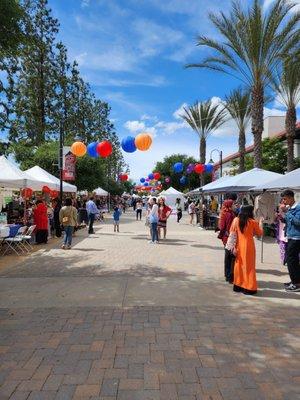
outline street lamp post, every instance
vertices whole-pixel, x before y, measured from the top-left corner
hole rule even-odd
[[[60,203],[62,207],[63,197],[63,152],[64,140],[64,136],[63,125],[61,121],[59,129],[59,164],[60,182]]]
[[[214,162],[212,158],[212,153],[216,151],[217,152],[218,152],[220,159],[220,177],[222,177],[223,173],[223,152],[221,150],[217,149],[213,149],[210,153],[210,159],[209,163],[212,164],[214,164]]]

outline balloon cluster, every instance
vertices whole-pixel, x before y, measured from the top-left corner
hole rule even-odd
[[[199,163],[195,164],[191,163],[187,166],[186,170],[186,174],[190,175],[194,172],[197,174],[203,174],[204,172],[211,173],[213,170],[213,165],[211,164],[203,164]],[[182,173],[184,169],[184,166],[182,162],[178,162],[173,165],[173,171],[176,173]],[[187,177],[183,174],[180,179],[180,184],[185,185],[187,182]]]
[[[122,139],[121,144],[122,149],[126,152],[128,153],[132,153],[136,151],[137,149],[141,151],[146,151],[150,148],[152,143],[152,139],[150,135],[146,133],[139,133],[135,138],[132,136],[128,136]]]
[[[128,179],[128,175],[126,174],[120,174],[119,176],[119,180],[123,182],[127,181]]]
[[[158,172],[150,172],[146,178],[144,177],[140,178],[140,181],[141,185],[136,185],[135,188],[136,190],[141,191],[151,191],[153,192],[157,190],[161,190],[162,188],[161,180],[160,182],[159,179],[161,178],[161,174]]]
[[[99,156],[104,158],[109,157],[112,153],[113,150],[112,145],[110,142],[105,140],[99,143],[97,142],[93,142],[89,144],[86,146],[83,142],[77,141],[73,143],[71,147],[71,151],[74,155],[78,157],[82,157],[87,153],[90,157],[95,158]]]

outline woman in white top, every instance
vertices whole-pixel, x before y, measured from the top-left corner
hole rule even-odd
[[[193,222],[195,213],[195,203],[192,201],[191,201],[188,206],[188,213],[190,217],[190,223],[192,226]]]
[[[151,227],[151,241],[148,243],[154,243],[158,244],[158,209],[157,200],[155,197],[151,198],[149,202],[151,207],[152,204],[151,210],[150,208],[148,213],[150,225]]]

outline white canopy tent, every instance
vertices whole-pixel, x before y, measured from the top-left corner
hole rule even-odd
[[[189,195],[194,195],[201,194],[204,189],[208,194],[209,190],[213,189],[221,183],[232,177],[230,176],[224,176],[220,178],[205,185],[202,188],[200,187],[193,190],[186,194]]]
[[[93,191],[94,194],[98,196],[105,196],[105,197],[109,196],[109,193],[100,187],[99,187],[94,190]]]
[[[184,194],[181,192],[172,187],[171,187],[166,190],[161,192],[159,195],[160,196],[164,196],[166,200],[166,204],[172,207],[175,207],[177,197],[178,198],[180,198],[182,206],[185,200]]]
[[[30,188],[34,190],[40,190],[45,185],[47,185],[47,181],[40,179],[34,178],[25,172],[20,170],[17,166],[10,161],[4,156],[0,156],[0,186],[2,187],[9,188],[13,189]]]
[[[208,184],[202,188],[202,193],[215,193],[234,192],[238,192],[247,191],[252,188],[258,184],[263,185],[271,180],[283,177],[283,175],[269,171],[257,168],[254,168],[250,170],[240,174],[230,177],[225,177],[221,178],[216,181],[211,183],[207,189]]]
[[[252,188],[251,191],[260,191],[264,190],[273,191],[280,191],[280,190],[289,188],[298,191],[300,191],[300,168],[297,169],[292,171],[284,175],[281,175],[279,178],[273,179],[263,184],[259,184],[259,185]]]
[[[36,179],[45,182],[44,185],[48,186],[51,190],[55,190],[59,191],[60,189],[60,181],[59,179],[42,168],[38,166],[35,166],[25,171],[23,171],[33,179]],[[74,185],[64,182],[63,183],[63,192],[76,193],[78,188]]]

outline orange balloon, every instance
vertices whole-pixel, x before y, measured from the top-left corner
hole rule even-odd
[[[138,134],[135,139],[135,145],[137,148],[138,149],[142,151],[145,151],[149,149],[152,143],[152,139],[150,135],[146,133],[140,133],[142,134]]]
[[[86,145],[84,143],[77,141],[78,142],[74,142],[71,147],[71,151],[75,156],[80,157],[84,156],[86,154],[87,150]]]

